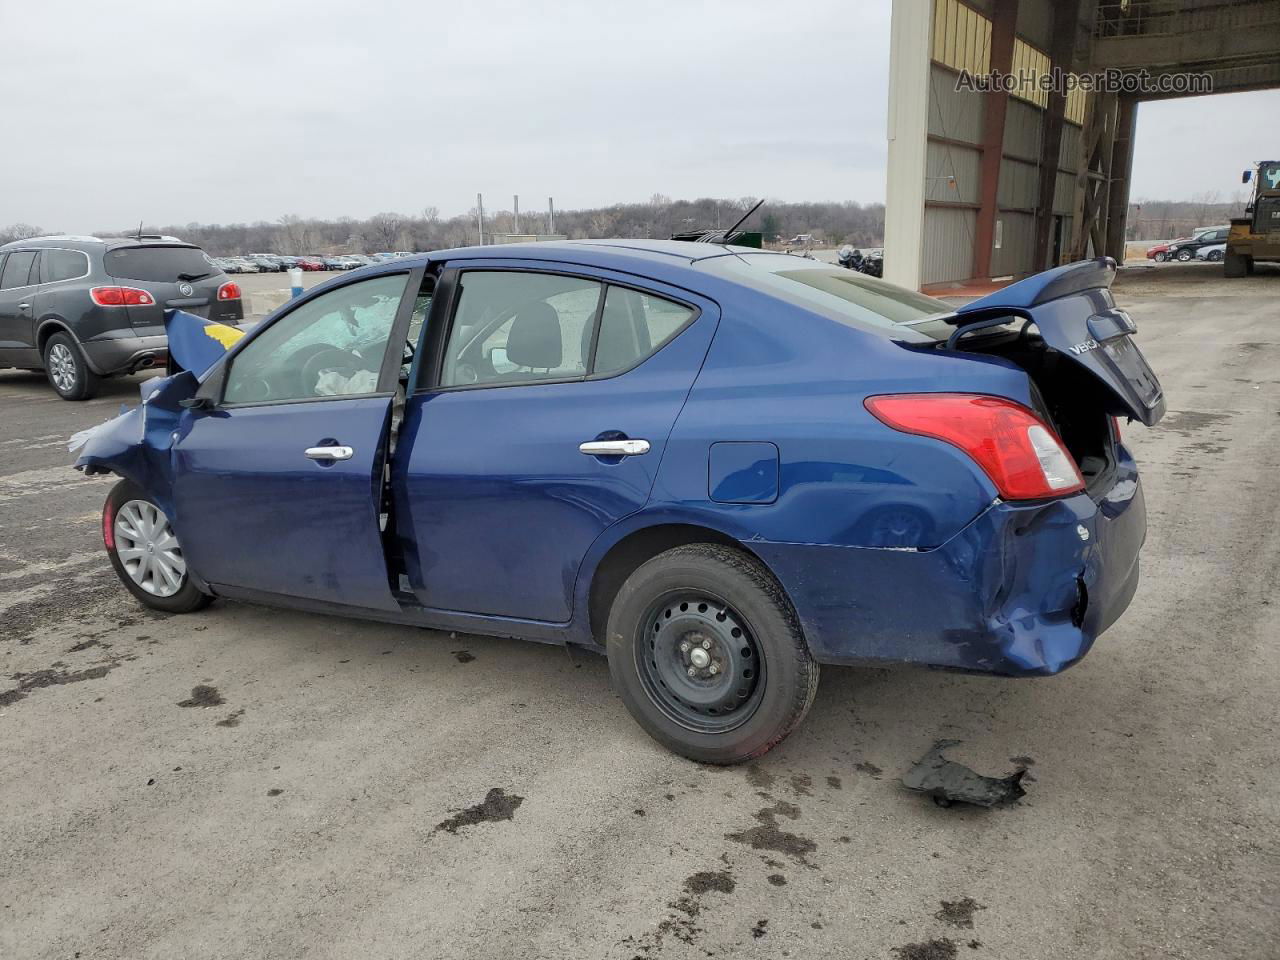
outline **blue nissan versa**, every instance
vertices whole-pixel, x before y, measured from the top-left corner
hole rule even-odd
[[[800,723],[816,693],[820,663],[906,662],[1009,676],[1053,675],[1079,660],[1133,598],[1147,521],[1137,469],[1118,431],[1122,418],[1154,425],[1165,411],[1161,387],[1132,338],[1134,323],[1111,300],[1112,260],[1080,262],[1042,273],[959,309],[831,264],[750,249],[668,241],[590,241],[460,249],[397,259],[333,279],[287,305],[222,353],[239,332],[178,311],[168,315],[172,376],[143,384],[144,404],[91,432],[75,465],[121,476],[104,505],[103,536],[121,582],[147,607],[188,613],[217,596],[442,629],[587,645],[607,653],[615,686],[635,719],[664,746],[700,762],[735,763],[764,753]]]

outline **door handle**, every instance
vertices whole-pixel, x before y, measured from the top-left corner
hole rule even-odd
[[[20,310],[25,310],[30,308],[30,303],[25,302],[17,304]]]
[[[354,454],[353,448],[346,446],[319,446],[305,449],[305,454],[308,458],[319,461],[350,460]]]
[[[592,456],[618,456],[623,457],[641,455],[648,453],[650,449],[649,441],[642,439],[619,439],[617,440],[593,441],[581,443],[579,449],[582,454]]]

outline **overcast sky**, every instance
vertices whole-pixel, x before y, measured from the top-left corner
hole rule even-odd
[[[548,195],[563,209],[646,199],[656,191],[675,197],[756,195],[785,200],[884,200],[889,2],[724,0],[397,2],[374,0],[191,3],[125,0],[0,0],[0,33],[7,41],[1,74],[5,129],[0,225],[20,221],[69,232],[163,224],[273,220],[285,214],[365,217],[385,209],[413,213],[434,205],[446,216],[467,211],[483,191],[487,207],[506,208],[518,192],[524,209],[544,209]],[[1142,105],[1133,196],[1180,198],[1216,189],[1228,200],[1246,164],[1276,150],[1271,119],[1280,114],[1280,91]]]

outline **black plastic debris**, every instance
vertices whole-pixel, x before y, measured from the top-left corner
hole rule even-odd
[[[901,782],[909,789],[931,796],[938,805],[946,807],[956,803],[965,803],[989,808],[1013,803],[1026,794],[1020,783],[1027,774],[1026,767],[1020,767],[1011,774],[1000,778],[984,776],[963,765],[947,759],[943,754],[950,748],[962,742],[957,740],[940,740],[906,773]]]

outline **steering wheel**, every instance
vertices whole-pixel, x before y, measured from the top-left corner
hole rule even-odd
[[[317,396],[316,385],[321,373],[326,370],[333,370],[344,376],[349,377],[358,372],[368,369],[367,364],[357,355],[329,345],[317,344],[303,348],[290,359],[289,366],[297,371],[298,385],[303,396]]]

